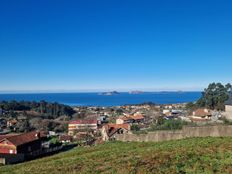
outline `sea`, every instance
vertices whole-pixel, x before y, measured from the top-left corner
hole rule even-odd
[[[39,93],[31,94],[33,93],[24,94],[26,93],[20,94],[0,94],[0,101],[9,101],[13,100],[20,101],[39,101],[44,100],[48,102],[56,102],[67,105],[74,106],[112,106],[118,106],[130,104],[139,104],[143,103],[150,102],[158,104],[174,104],[179,103],[194,102],[198,100],[201,96],[201,92],[146,92],[139,94],[132,94],[125,92],[115,95],[102,95],[98,93]]]

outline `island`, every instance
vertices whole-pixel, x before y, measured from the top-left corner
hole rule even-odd
[[[104,95],[108,96],[115,95],[119,95],[120,93],[116,91],[112,91],[110,92],[106,92],[100,93],[100,95]]]
[[[143,94],[145,92],[141,91],[135,90],[137,91],[130,91],[129,94]]]

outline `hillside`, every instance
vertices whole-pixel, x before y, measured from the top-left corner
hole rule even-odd
[[[119,174],[128,173],[187,173],[232,173],[232,138],[195,138],[191,139],[188,139],[158,143],[128,143],[116,142],[108,143],[94,147],[84,148],[79,147],[67,152],[21,164],[0,167],[0,173],[19,174],[31,174],[33,173],[38,174],[45,173],[49,174],[68,173],[121,173]]]

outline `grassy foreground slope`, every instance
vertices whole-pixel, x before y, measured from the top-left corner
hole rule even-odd
[[[108,143],[94,147],[86,148],[81,148],[79,147],[68,152],[62,153],[52,156],[16,165],[0,167],[0,173],[19,174],[57,174],[62,173],[66,174],[85,173],[118,173],[122,174],[127,173],[166,173],[164,174],[178,173],[232,173],[232,138],[194,138],[188,139],[156,143],[136,143],[138,142],[128,143],[116,142]]]

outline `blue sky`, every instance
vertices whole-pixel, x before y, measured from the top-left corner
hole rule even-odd
[[[156,0],[109,0],[77,0],[73,1],[57,0],[42,0],[38,1],[26,0],[1,0],[0,5],[0,59],[1,65],[0,72],[1,76],[0,91],[38,91],[42,90],[53,91],[77,91],[132,90],[136,89],[149,91],[164,90],[200,90],[207,86],[209,82],[218,81],[225,83],[231,82],[232,46],[232,1],[218,0]]]

